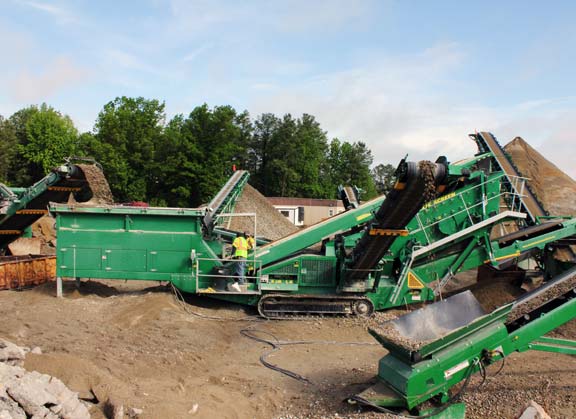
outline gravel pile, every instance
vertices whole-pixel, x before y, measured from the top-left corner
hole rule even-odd
[[[263,237],[272,240],[276,240],[288,235],[299,229],[275,209],[263,195],[250,185],[246,185],[235,206],[234,213],[256,213],[257,222],[256,231],[258,237]],[[232,217],[227,228],[237,231],[246,231],[254,234],[254,219],[251,217]]]
[[[503,148],[511,158],[516,167],[523,176],[529,178],[528,184],[546,209],[553,215],[576,215],[576,181],[562,171],[533,148],[520,137],[517,137]]]

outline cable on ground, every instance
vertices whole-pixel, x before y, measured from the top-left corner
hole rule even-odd
[[[207,315],[191,310],[189,304],[187,304],[180,290],[170,283],[172,293],[178,305],[188,314],[201,318],[208,320],[223,321],[264,321],[264,319],[259,316],[246,316],[237,318],[235,317],[229,317],[213,316]]]
[[[253,328],[242,329],[239,334],[241,334],[249,339],[271,346],[272,348],[260,356],[260,362],[266,367],[273,370],[302,382],[308,384],[313,384],[311,380],[304,376],[271,363],[267,359],[269,356],[278,351],[284,346],[303,345],[318,345],[357,346],[371,346],[378,345],[378,343],[366,342],[348,342],[334,341],[312,340],[302,340],[298,341],[280,340],[273,334],[267,331],[257,329]],[[257,335],[267,335],[269,339]]]

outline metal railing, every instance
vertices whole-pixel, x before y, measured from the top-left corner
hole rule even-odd
[[[211,271],[216,267],[235,269],[235,265],[238,261],[237,259],[219,258],[196,258],[193,262],[194,266],[196,286],[196,292],[201,292],[208,288],[200,288],[200,278],[211,279],[209,278],[218,279],[233,280],[238,278],[233,271],[228,275],[205,273],[201,273],[205,270]],[[251,271],[257,273],[261,271],[262,264],[261,261],[254,259],[245,259],[246,267],[245,273]],[[254,275],[244,275],[244,280],[248,283],[254,284],[256,287],[255,291],[261,294],[261,287],[260,274]],[[206,269],[200,266],[203,261],[207,264]],[[226,290],[213,289],[215,293],[221,292]]]
[[[420,212],[416,216],[419,227],[410,233],[413,234],[422,231],[425,237],[427,244],[431,244],[430,234],[426,231],[448,219],[453,218],[465,213],[472,226],[482,221],[487,217],[486,210],[488,203],[494,200],[503,201],[507,205],[498,205],[499,208],[506,208],[512,211],[521,212],[523,204],[522,198],[527,195],[523,195],[525,182],[530,179],[523,177],[507,176],[503,173],[500,178],[510,179],[510,183],[512,187],[512,191],[505,190],[503,184],[501,183],[500,193],[494,196],[489,198],[484,195],[482,200],[468,206],[463,196],[476,188],[480,188],[489,183],[493,182],[499,178],[494,178],[487,180],[464,191],[456,193],[451,199],[461,199],[463,206],[461,210],[426,225],[422,222]],[[471,214],[473,209],[480,206],[484,207],[482,210],[483,218],[475,222]],[[434,206],[434,200],[427,205]]]

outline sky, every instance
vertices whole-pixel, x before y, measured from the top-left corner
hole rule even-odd
[[[503,145],[519,135],[564,171],[576,179],[575,149],[576,87],[574,72],[576,65],[576,1],[541,1],[281,0],[113,0],[0,0],[0,114],[6,117],[24,107],[45,102],[71,117],[80,131],[90,131],[102,106],[119,95],[164,100],[168,118],[180,113],[187,115],[193,108],[206,102],[209,106],[230,105],[240,111],[247,110],[254,119],[263,113],[314,115],[330,138],[365,142],[373,152],[375,163],[396,163],[408,153],[411,160],[432,159],[445,154],[451,162],[476,153],[476,147],[467,134],[476,131],[491,131]]]

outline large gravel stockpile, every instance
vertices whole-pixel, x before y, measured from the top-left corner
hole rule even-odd
[[[533,148],[520,137],[515,138],[503,148],[510,156],[514,164],[524,177],[530,178],[529,184],[537,197],[548,211],[553,215],[576,215],[576,181],[562,171]]]
[[[258,237],[263,237],[272,240],[276,240],[292,233],[299,229],[275,209],[263,195],[250,185],[246,185],[235,207],[234,213],[256,213],[257,220],[256,233]],[[254,234],[254,220],[250,217],[233,217],[228,228],[237,231],[247,231]]]
[[[576,215],[576,181],[563,172],[559,168],[549,161],[520,137],[517,137],[504,147],[505,151],[510,155],[516,167],[523,176],[530,178],[529,184],[545,208],[552,215]],[[576,319],[555,330],[554,334],[565,338],[576,339]],[[576,246],[572,246],[572,251],[576,253]]]

